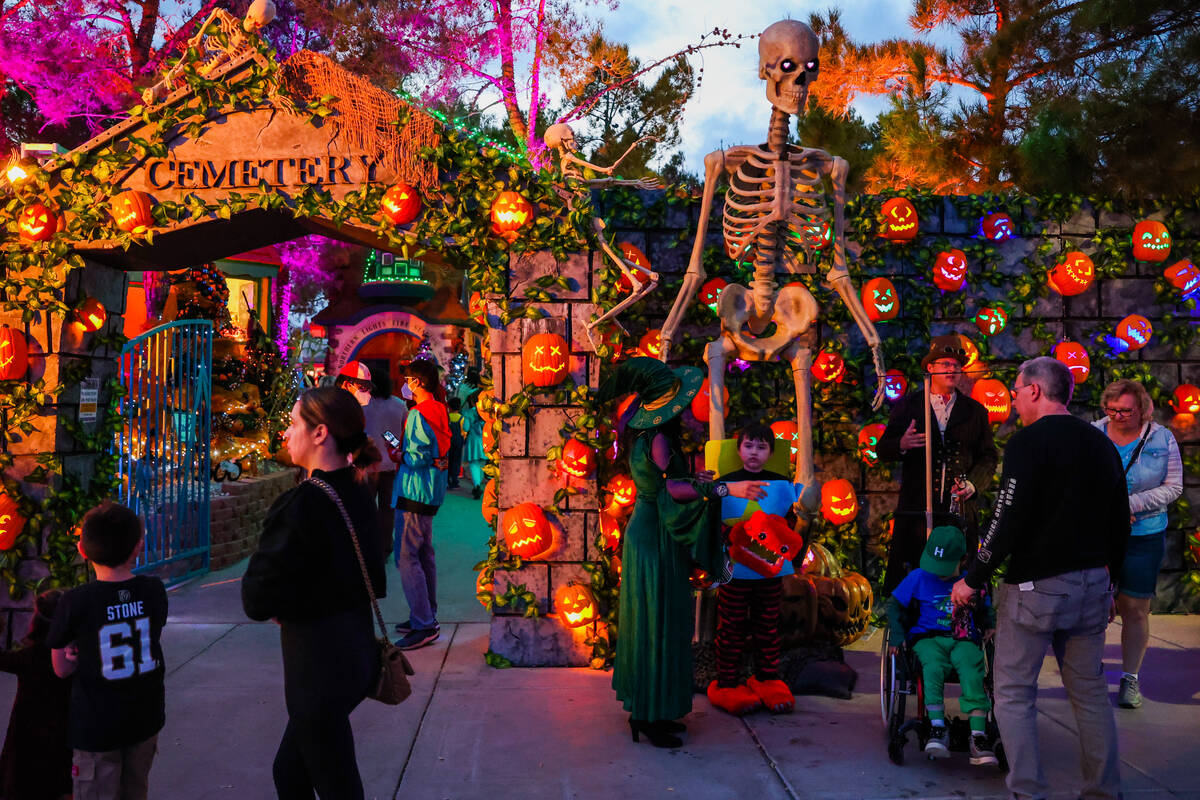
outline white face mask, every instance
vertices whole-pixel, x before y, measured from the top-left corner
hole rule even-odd
[[[413,399],[412,393],[407,383],[407,381],[401,388],[401,397],[407,400]]]

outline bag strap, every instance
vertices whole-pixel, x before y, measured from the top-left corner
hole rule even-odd
[[[350,535],[367,590],[381,634],[384,639],[388,639],[388,631],[377,601],[357,535],[350,517],[336,491],[326,482],[318,478],[310,477],[305,482],[313,484],[324,491],[334,503],[338,509],[349,531]]]
[[[1151,432],[1151,423],[1147,423],[1146,429],[1131,456],[1128,463],[1125,466],[1124,474],[1127,476],[1130,469],[1134,463],[1136,463],[1145,444]]]

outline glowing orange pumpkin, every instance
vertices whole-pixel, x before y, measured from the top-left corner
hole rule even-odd
[[[1172,398],[1172,407],[1178,413],[1187,413],[1194,414],[1200,412],[1200,387],[1190,384],[1181,384],[1174,390]]]
[[[710,390],[709,379],[704,379],[700,390],[692,400],[690,408],[693,415],[698,421],[708,423],[710,416],[710,406],[711,394]],[[730,397],[729,391],[727,387],[722,387],[724,401],[723,408],[728,409],[728,404]]]
[[[1065,365],[1071,373],[1076,385],[1080,384],[1086,381],[1090,373],[1090,357],[1086,350],[1081,344],[1071,341],[1061,341],[1054,347],[1053,357]]]
[[[44,242],[52,238],[57,231],[58,223],[58,216],[42,203],[33,203],[25,208],[20,214],[18,222],[18,229],[21,239],[28,242]]]
[[[877,445],[886,428],[885,423],[871,423],[862,428],[858,436],[858,448],[861,459],[869,466],[878,463]]]
[[[152,202],[151,196],[144,191],[136,190],[125,190],[111,199],[110,204],[110,212],[118,229],[128,232],[141,233],[154,225],[151,212]]]
[[[812,375],[822,382],[840,382],[844,379],[846,371],[845,362],[842,356],[834,351],[822,350],[818,354],[811,368]]]
[[[1132,314],[1126,317],[1119,323],[1116,329],[1116,338],[1126,345],[1125,350],[1136,351],[1148,344],[1153,334],[1153,328],[1149,320],[1142,315]]]
[[[976,326],[986,337],[1003,332],[1006,327],[1008,319],[1008,314],[1003,308],[996,306],[982,308],[975,314],[974,321]]]
[[[84,332],[95,332],[102,328],[107,318],[107,312],[102,303],[96,297],[90,297],[80,306],[73,311],[74,323]]]
[[[499,516],[497,492],[497,488],[495,479],[489,479],[485,485],[482,497],[481,514],[490,527],[494,527]]]
[[[1200,270],[1191,261],[1184,259],[1165,269],[1164,275],[1168,282],[1186,298],[1193,294],[1200,291]]]
[[[661,330],[656,328],[649,331],[640,338],[638,349],[647,356],[654,358],[661,358],[662,350]]]
[[[847,479],[837,478],[823,484],[821,494],[821,511],[826,520],[836,525],[844,524],[852,520],[857,516],[858,508],[857,497],[853,486]]]
[[[604,550],[616,551],[619,547],[622,533],[621,518],[617,515],[609,511],[601,511],[599,515],[600,531]]]
[[[0,329],[0,380],[18,380],[24,377],[28,367],[28,352],[27,343],[23,333],[4,324]]]
[[[1145,262],[1163,262],[1169,257],[1172,244],[1171,236],[1167,228],[1162,222],[1151,220],[1145,220],[1135,224],[1132,235],[1132,248],[1134,259]]]
[[[862,303],[869,319],[873,321],[881,321],[894,319],[900,311],[898,294],[894,285],[889,279],[882,277],[876,277],[866,282],[862,290]]]
[[[542,508],[534,502],[524,502],[506,511],[503,516],[501,527],[506,546],[511,554],[525,558],[536,558],[549,550],[553,541],[553,529]]]
[[[635,266],[633,271],[637,280],[644,283],[648,280],[652,269],[648,258],[642,250],[628,242],[620,242],[616,245],[624,259]],[[621,291],[628,293],[633,290],[633,282],[622,272],[618,284]]]
[[[494,593],[494,573],[486,569],[477,574],[476,585],[476,596],[480,603],[486,608],[488,608],[487,595]]]
[[[771,424],[770,428],[778,441],[783,441],[789,444],[791,455],[795,455],[798,449],[796,444],[798,437],[798,432],[797,423],[793,420],[780,420]]]
[[[882,207],[883,224],[880,236],[890,241],[901,242],[912,241],[918,234],[918,215],[916,209],[908,199],[901,197],[895,197],[886,201]]]
[[[635,503],[637,496],[636,486],[632,478],[627,474],[619,473],[611,477],[604,488],[611,496],[611,504],[610,509],[619,513]]]
[[[579,439],[571,438],[563,445],[560,462],[563,471],[572,477],[584,478],[592,474],[596,467],[596,452]]]
[[[705,282],[701,288],[699,298],[701,303],[707,306],[715,313],[718,309],[719,301],[722,293],[729,283],[721,277],[714,277]]]
[[[473,320],[483,325],[486,319],[487,303],[481,292],[475,291],[470,295],[469,302],[469,313]]]
[[[1094,263],[1087,255],[1079,251],[1073,251],[1066,254],[1063,258],[1050,272],[1048,276],[1048,284],[1050,288],[1064,296],[1074,296],[1083,292],[1091,286],[1094,278]]]
[[[493,232],[510,242],[515,241],[521,228],[530,222],[533,216],[533,207],[523,196],[514,191],[505,191],[500,193],[492,203],[490,214]]]
[[[16,539],[22,531],[27,521],[20,513],[16,500],[5,493],[0,493],[0,550],[9,550],[14,546]]]
[[[557,386],[567,376],[569,364],[567,341],[557,333],[548,332],[532,335],[522,347],[523,383],[541,387]]]
[[[555,606],[560,620],[566,628],[577,628],[596,621],[599,615],[594,596],[589,587],[581,584],[569,583],[558,588],[555,593]]]
[[[958,334],[961,343],[967,357],[967,362],[963,367],[963,372],[968,375],[973,376],[977,376],[986,372],[986,364],[981,360],[979,351],[977,346],[973,341],[963,334]]]
[[[834,233],[830,223],[826,218],[803,226],[801,236],[802,242],[805,247],[819,253],[825,250],[833,243]]]
[[[963,286],[968,270],[968,264],[967,257],[964,252],[958,249],[953,249],[940,252],[936,257],[933,269],[933,281],[937,287],[945,291],[959,291]]]
[[[1010,216],[1002,212],[996,212],[981,218],[979,228],[979,237],[991,241],[998,242],[1010,239],[1015,235],[1015,226]]]
[[[481,438],[483,447],[485,453],[490,453],[494,452],[496,445],[494,425],[491,420],[485,420]]]
[[[908,385],[907,379],[903,372],[897,369],[890,369],[885,373],[884,380],[884,391],[886,399],[893,402],[897,401],[907,393]]]
[[[400,181],[389,188],[382,197],[380,207],[383,214],[392,224],[401,225],[410,223],[419,215],[422,205],[421,197],[415,188],[407,182]],[[493,223],[495,220],[495,203],[493,209]]]
[[[1001,381],[989,378],[977,381],[972,389],[971,397],[982,405],[987,410],[989,422],[996,424],[1005,422],[1011,414],[1012,406],[1012,397],[1010,391]]]

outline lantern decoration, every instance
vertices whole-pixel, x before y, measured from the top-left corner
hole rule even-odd
[[[1015,226],[1010,216],[1002,212],[995,212],[981,218],[979,226],[978,237],[989,241],[1000,242],[1013,238],[1015,234]]]
[[[1184,299],[1189,298],[1200,291],[1200,270],[1190,260],[1184,259],[1167,268],[1164,272],[1164,276],[1171,285],[1178,290]]]
[[[1171,236],[1167,228],[1162,222],[1151,220],[1143,220],[1134,226],[1132,237],[1132,249],[1134,258],[1139,261],[1148,262],[1163,262],[1169,257],[1172,244]]]
[[[1012,396],[1009,390],[1001,380],[986,378],[976,382],[971,393],[971,397],[982,405],[987,411],[989,422],[996,424],[1006,422],[1012,412]]]
[[[391,222],[396,225],[404,225],[410,223],[419,215],[422,205],[422,200],[416,189],[409,183],[400,181],[389,188],[384,194],[380,203],[381,212]],[[496,203],[492,208],[492,220],[496,223]]]
[[[110,212],[118,229],[124,231],[138,234],[143,233],[154,225],[151,213],[152,199],[148,193],[138,190],[125,190],[111,199],[110,204]]]
[[[489,596],[494,593],[494,571],[489,569],[484,569],[477,575],[476,582],[476,596],[479,601],[485,608],[489,608]]]
[[[1094,263],[1087,255],[1079,251],[1070,251],[1063,258],[1048,274],[1048,284],[1050,288],[1064,296],[1074,296],[1083,292],[1091,286],[1094,278]]]
[[[1138,350],[1148,344],[1153,334],[1153,329],[1149,320],[1143,316],[1132,313],[1119,322],[1116,329],[1116,349],[1121,352]]]
[[[28,367],[28,349],[26,340],[23,333],[8,326],[0,326],[0,380],[18,380],[24,377]]]
[[[653,358],[661,358],[662,350],[661,330],[656,328],[649,331],[640,338],[638,348],[643,355]]]
[[[821,511],[826,520],[836,525],[844,524],[854,519],[858,512],[858,506],[856,494],[852,484],[847,479],[837,478],[823,484],[821,492]]]
[[[972,376],[977,376],[986,372],[986,365],[981,359],[978,348],[972,340],[963,334],[958,334],[963,349],[967,357],[967,363],[962,367],[963,373]]]
[[[533,207],[523,196],[514,191],[504,191],[499,194],[493,202],[490,211],[490,216],[492,223],[492,230],[510,243],[516,239],[519,231],[523,226],[530,222],[533,216]]]
[[[649,259],[642,250],[629,242],[618,242],[617,247],[624,259],[635,267],[633,271],[639,281],[643,283],[648,280],[652,269]],[[629,277],[622,272],[618,284],[621,291],[627,293],[633,291],[633,284]]]
[[[600,532],[604,549],[615,552],[619,547],[622,534],[621,523],[621,517],[609,511],[601,511],[599,515]]]
[[[96,297],[90,297],[73,311],[74,322],[83,332],[88,333],[100,330],[103,326],[107,318],[107,312],[102,303]]]
[[[540,387],[549,387],[558,385],[567,376],[569,364],[567,341],[557,333],[548,332],[532,335],[524,344],[522,350],[522,377],[524,384]]]
[[[770,428],[774,434],[776,440],[787,442],[789,446],[791,455],[794,456],[797,452],[798,429],[797,424],[794,420],[780,420],[771,424]]]
[[[895,286],[889,279],[882,277],[877,277],[865,282],[862,291],[862,303],[869,319],[873,321],[881,321],[894,319],[899,314],[899,303],[898,296]]]
[[[563,472],[573,477],[580,478],[585,478],[592,474],[596,467],[596,452],[584,442],[571,437],[563,446],[559,463]]]
[[[836,352],[822,349],[818,354],[811,368],[813,376],[823,382],[840,382],[844,379],[846,371],[845,362],[842,356]]]
[[[968,262],[965,253],[957,248],[940,252],[936,257],[933,269],[933,281],[936,286],[945,291],[957,291],[962,289],[968,270]]]
[[[710,403],[711,397],[709,379],[704,379],[700,390],[692,399],[690,408],[693,416],[700,422],[707,423],[710,418]],[[724,400],[723,407],[727,409],[730,396],[728,388],[723,386],[723,396]]]
[[[907,379],[903,372],[897,369],[890,369],[885,373],[884,380],[884,388],[885,396],[889,401],[894,402],[900,399],[907,393],[908,385]]]
[[[480,291],[474,291],[470,296],[468,303],[469,312],[472,319],[478,323],[484,324],[486,319],[487,303]]]
[[[1008,314],[1004,309],[998,306],[983,307],[977,312],[973,319],[978,330],[986,336],[997,335],[1005,330],[1008,320]]]
[[[1053,357],[1065,365],[1071,373],[1076,386],[1086,381],[1090,373],[1090,357],[1083,345],[1072,341],[1062,341],[1057,344],[1053,351]]]
[[[871,423],[862,428],[858,436],[858,448],[859,454],[864,463],[871,465],[878,463],[877,445],[886,428],[885,423]]]
[[[27,521],[20,513],[16,500],[5,493],[0,493],[0,550],[9,550],[14,546],[16,539],[23,529]]]
[[[21,213],[18,220],[18,231],[21,239],[28,242],[43,242],[52,238],[57,231],[58,223],[58,216],[42,203],[33,203],[25,208]]]
[[[497,492],[497,488],[495,478],[488,480],[484,487],[482,495],[481,513],[484,519],[490,527],[494,527],[499,516]]]
[[[1176,412],[1181,414],[1185,413],[1192,414],[1200,413],[1200,387],[1190,384],[1180,384],[1173,392],[1171,405]]]
[[[560,620],[566,628],[576,628],[584,626],[597,620],[599,616],[594,596],[590,588],[582,584],[568,583],[558,588],[555,593],[555,606]]]
[[[801,239],[804,246],[817,253],[824,251],[833,243],[834,237],[832,227],[827,219],[821,219],[804,225],[801,232]]]
[[[714,313],[717,312],[720,298],[722,293],[728,284],[726,280],[720,277],[714,277],[705,282],[701,287],[699,297],[702,304],[708,306]]]
[[[524,502],[510,509],[503,515],[501,527],[506,546],[511,554],[525,558],[536,558],[549,550],[553,541],[553,529],[544,511],[538,504],[531,502]]]
[[[604,488],[611,496],[610,512],[622,513],[626,509],[632,506],[636,500],[637,494],[636,486],[632,478],[627,474],[619,473],[611,477]]]
[[[907,242],[916,238],[918,231],[918,215],[916,209],[908,199],[901,197],[893,197],[885,202],[882,207],[883,224],[880,234],[882,238],[895,242]]]

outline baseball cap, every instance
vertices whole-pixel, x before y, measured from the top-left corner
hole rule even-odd
[[[363,382],[370,384],[373,382],[372,375],[369,368],[361,361],[354,360],[347,363],[338,373],[338,378]]]
[[[965,552],[965,537],[961,530],[953,526],[941,526],[933,529],[927,542],[920,560],[920,568],[942,578],[949,577],[955,573]]]

